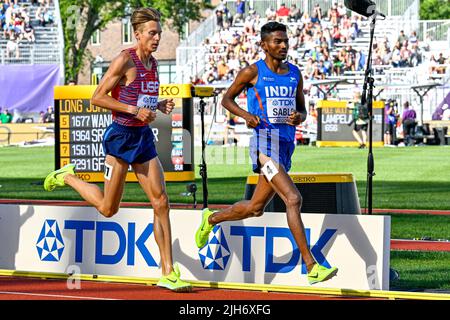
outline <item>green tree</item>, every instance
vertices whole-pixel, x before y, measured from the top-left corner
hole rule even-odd
[[[450,0],[421,0],[420,15],[421,20],[430,20],[449,19],[450,15]]]
[[[115,0],[111,1],[107,0],[60,0],[60,9],[65,41],[65,73],[66,79],[72,80],[77,84],[79,72],[82,70],[84,62],[92,58],[86,49],[93,33],[106,27],[108,23],[116,19],[123,18],[130,15],[133,9],[139,7],[153,7],[159,10],[162,15],[162,23],[167,23],[176,31],[181,35],[186,24],[191,20],[200,20],[201,16],[201,9],[210,8],[209,1],[173,0]]]

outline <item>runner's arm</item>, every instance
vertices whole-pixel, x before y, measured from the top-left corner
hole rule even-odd
[[[236,78],[225,94],[221,102],[222,106],[232,113],[244,119],[250,127],[256,127],[259,123],[259,119],[257,116],[253,115],[241,108],[239,106],[235,101],[236,97],[250,84],[254,81],[257,76],[257,68],[254,64],[241,70],[236,77]]]
[[[105,108],[110,110],[137,115],[139,109],[138,107],[122,103],[117,100],[108,94],[117,86],[117,85],[124,76],[126,72],[129,59],[128,55],[123,52],[115,58],[112,62],[110,66],[104,76],[100,82],[93,95],[91,101],[94,105]]]

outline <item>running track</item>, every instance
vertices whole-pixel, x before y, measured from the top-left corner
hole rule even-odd
[[[195,287],[191,293],[175,293],[154,285],[114,283],[89,281],[82,281],[79,289],[68,290],[66,280],[47,280],[31,278],[13,277],[4,277],[0,276],[0,300],[367,300],[367,298],[355,297],[343,297],[337,296],[270,292],[200,288]],[[383,299],[372,299],[370,300],[381,300]]]

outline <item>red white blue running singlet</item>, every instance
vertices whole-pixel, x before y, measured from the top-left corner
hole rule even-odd
[[[129,53],[136,67],[136,79],[128,85],[119,84],[112,90],[112,97],[125,104],[146,108],[156,111],[158,103],[159,87],[159,78],[157,68],[157,62],[155,58],[151,56],[151,70],[146,69],[136,53],[136,48],[130,48],[125,50]],[[128,126],[146,126],[147,124],[137,119],[132,114],[114,111],[112,111],[113,121],[121,125]]]

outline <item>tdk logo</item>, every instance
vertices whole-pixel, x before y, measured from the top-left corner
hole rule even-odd
[[[136,250],[141,254],[148,266],[153,267],[159,267],[146,245],[146,242],[153,233],[153,224],[148,224],[139,235],[136,231],[136,223],[128,223],[126,230],[117,222],[96,221],[66,220],[64,228],[75,233],[75,263],[83,263],[83,242],[85,233],[95,232],[95,264],[102,264],[113,265],[121,262],[125,257],[127,265],[135,265]],[[104,253],[104,249],[108,245],[104,243],[104,234],[109,233],[111,237],[117,238],[118,244],[118,248],[113,252]]]
[[[239,245],[242,249],[242,257],[237,257],[242,263],[242,271],[247,272],[251,272],[252,250],[263,250],[263,248],[254,248],[252,244],[255,238],[263,238],[265,243],[265,273],[289,273],[297,266],[300,261],[302,266],[301,273],[306,275],[307,271],[306,265],[301,257],[300,252],[291,233],[289,228],[277,227],[235,226],[230,226],[229,240],[234,240],[243,241]],[[204,269],[224,270],[230,257],[230,251],[222,228],[216,226],[213,231],[208,244],[199,251],[200,258]],[[317,262],[329,268],[330,266],[322,251],[326,246],[337,231],[336,229],[326,229],[320,236],[316,243],[311,244],[311,230],[305,227],[305,235],[310,249]],[[275,248],[276,239],[283,239],[288,239],[292,247],[291,255],[289,261],[285,262],[275,262],[277,254]]]
[[[228,262],[230,255],[230,251],[222,228],[216,225],[210,235],[208,243],[203,248],[199,250],[199,255],[202,265],[204,269],[219,270],[224,270]]]
[[[42,228],[36,244],[37,250],[41,261],[60,261],[60,259],[64,250],[64,242],[62,237],[56,220],[46,220]]]

